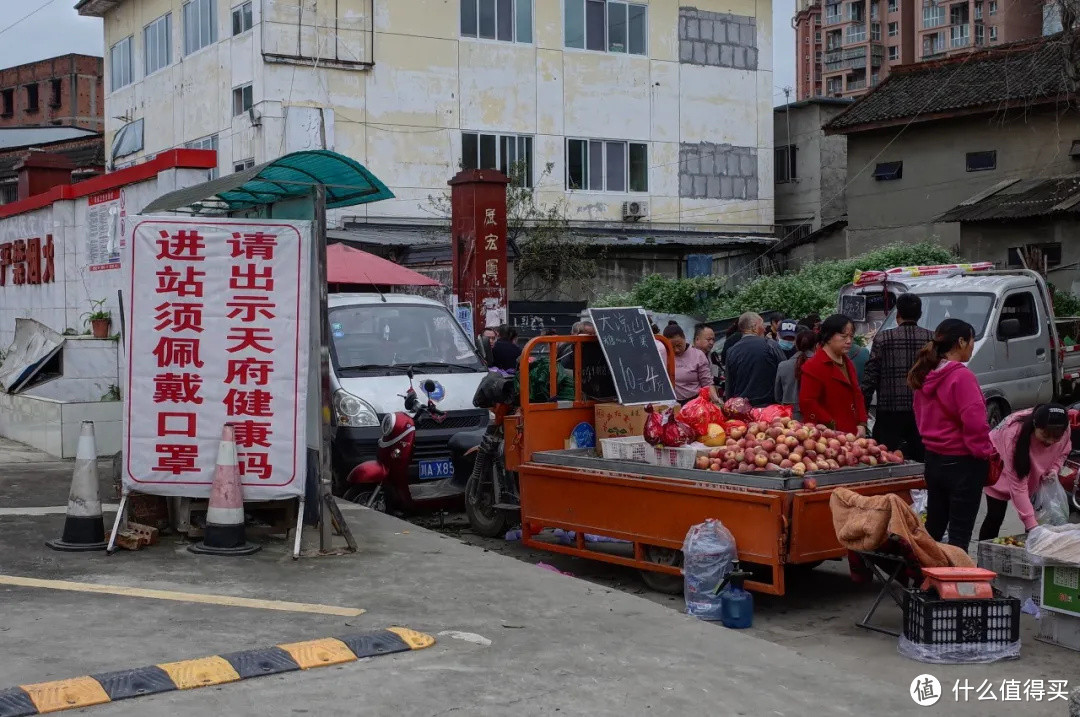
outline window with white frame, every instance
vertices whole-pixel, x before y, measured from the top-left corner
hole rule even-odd
[[[115,44],[110,49],[110,88],[114,91],[133,82],[132,41],[132,37],[128,36]]]
[[[989,39],[993,42],[997,41],[998,37],[998,28],[995,26],[990,26],[989,31]]]
[[[898,0],[888,0],[887,8],[888,12],[894,12],[898,11]]]
[[[898,30],[899,22],[889,22],[888,25],[888,37],[894,37],[898,35]]]
[[[472,37],[510,42],[529,43],[533,42],[533,0],[460,0],[460,32],[462,37]]]
[[[462,156],[461,167],[466,170],[477,169],[496,169],[508,176],[518,186],[533,187],[533,137],[524,135],[505,135],[471,132],[462,132]]]
[[[253,24],[252,9],[252,4],[249,0],[233,8],[231,13],[232,21],[232,34],[235,36],[243,33],[251,29]]]
[[[144,28],[144,70],[146,76],[171,64],[171,14],[166,14],[152,22]]]
[[[997,12],[997,0],[989,0],[988,6],[988,10],[990,15],[995,15]]]
[[[793,182],[797,177],[797,146],[789,144],[788,145],[778,146],[774,148],[774,162],[775,182],[780,183]]]
[[[895,61],[899,59],[899,46],[888,46],[888,59],[891,61]]]
[[[578,139],[566,139],[567,162],[566,189],[611,192],[648,192],[648,144],[622,141]]]
[[[647,5],[623,2],[619,0],[564,0],[564,38],[566,47],[591,50],[642,55],[647,55]]]
[[[252,84],[250,83],[234,88],[232,92],[233,108],[233,115],[237,116],[245,113],[253,107],[253,91]]]
[[[217,41],[216,0],[189,0],[183,7],[183,25],[184,55],[190,54]]]
[[[185,143],[185,147],[191,149],[200,149],[218,151],[219,148],[218,135],[211,135]],[[207,180],[217,179],[218,173],[217,167],[207,171]]]
[[[254,158],[247,158],[234,162],[233,169],[234,172],[238,172],[243,171],[250,168],[255,165]]]

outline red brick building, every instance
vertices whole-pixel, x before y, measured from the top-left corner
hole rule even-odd
[[[77,54],[69,54],[0,70],[0,128],[31,126],[72,126],[100,132],[104,129],[103,115],[104,109],[103,58]]]

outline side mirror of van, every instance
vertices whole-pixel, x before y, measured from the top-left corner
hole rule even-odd
[[[1012,318],[1001,320],[998,329],[998,339],[1007,341],[1014,338],[1020,334],[1020,319]]]

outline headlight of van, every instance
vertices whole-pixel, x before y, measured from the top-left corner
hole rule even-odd
[[[333,402],[338,425],[348,427],[366,427],[379,426],[380,422],[376,412],[370,404],[340,388],[333,396]]]

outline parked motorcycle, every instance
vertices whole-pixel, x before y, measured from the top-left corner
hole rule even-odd
[[[349,473],[344,498],[379,510],[412,514],[442,511],[459,511],[464,507],[465,489],[454,477],[468,473],[472,466],[459,463],[469,452],[480,444],[481,436],[480,432],[463,432],[455,434],[447,444],[455,474],[418,483],[410,483],[410,469],[416,442],[416,422],[425,414],[437,423],[445,419],[445,413],[439,410],[430,398],[425,405],[420,401],[413,386],[414,373],[411,369],[407,372],[409,387],[404,396],[404,411],[386,414],[383,419],[375,459],[360,464]],[[423,382],[424,392],[430,395],[437,387],[431,379]]]
[[[473,532],[484,537],[499,537],[520,521],[520,498],[516,473],[505,468],[505,447],[504,420],[517,406],[514,376],[505,372],[493,371],[481,383],[474,397],[474,406],[491,410],[494,416],[476,450],[466,450],[461,462],[465,466],[471,459],[471,467],[464,485],[466,514]]]

